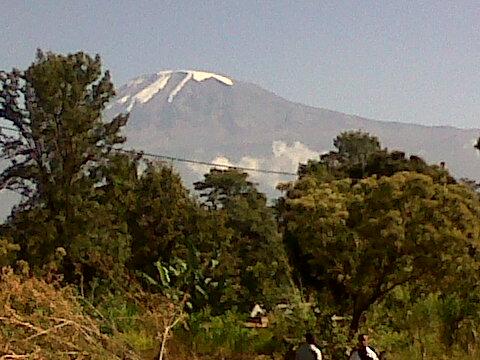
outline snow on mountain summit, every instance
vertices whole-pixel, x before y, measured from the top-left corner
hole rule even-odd
[[[181,74],[185,76],[175,85],[168,95],[167,100],[169,103],[173,102],[175,97],[184,87],[190,80],[201,82],[210,79],[214,79],[225,85],[232,86],[233,84],[233,80],[224,76],[209,72],[190,70],[179,70],[175,71],[169,70],[167,71],[161,71],[156,74],[155,73],[156,79],[144,87],[140,86],[146,81],[146,77],[140,77],[133,80],[127,84],[127,88],[135,87],[137,91],[140,87],[141,90],[132,95],[126,95],[117,101],[118,104],[124,104],[128,102],[127,111],[131,111],[135,104],[144,104],[150,100],[160,91],[164,89],[172,78],[174,74]]]

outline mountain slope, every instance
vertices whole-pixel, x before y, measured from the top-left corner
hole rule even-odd
[[[434,127],[394,122],[377,121],[329,110],[311,107],[288,101],[255,85],[234,80],[214,74],[201,72],[203,79],[195,80],[194,71],[169,71],[140,77],[121,87],[118,92],[118,99],[109,111],[113,114],[122,111],[131,111],[131,117],[127,129],[128,145],[140,149],[165,154],[194,158],[205,161],[228,159],[232,163],[239,165],[256,165],[276,170],[295,171],[298,162],[332,148],[332,139],[341,132],[350,129],[361,129],[379,137],[384,146],[420,155],[430,162],[437,163],[444,161],[456,176],[480,179],[480,159],[472,145],[480,133],[479,129],[459,129],[451,127]],[[148,94],[146,101],[130,101],[141,93]],[[259,178],[272,184],[280,178],[276,176],[271,179]]]

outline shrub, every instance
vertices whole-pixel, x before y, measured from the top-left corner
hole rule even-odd
[[[71,287],[59,288],[36,278],[24,278],[14,274],[11,268],[3,268],[0,277],[0,356],[7,358],[52,359],[66,359],[86,357],[93,359],[139,359],[124,343],[101,333],[98,323],[93,318],[84,314],[81,306],[77,300]]]

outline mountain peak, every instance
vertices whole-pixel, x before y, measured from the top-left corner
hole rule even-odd
[[[130,81],[127,85],[127,87],[135,87],[138,91],[133,95],[127,95],[118,100],[117,103],[122,104],[129,102],[127,109],[127,111],[131,111],[135,103],[145,103],[152,99],[158,92],[164,89],[171,80],[174,74],[179,74],[184,77],[177,83],[175,85],[168,95],[167,100],[169,103],[173,102],[174,97],[179,93],[190,80],[201,82],[209,79],[213,79],[225,85],[229,86],[233,86],[233,80],[224,76],[210,72],[194,70],[164,70],[150,76],[141,76]],[[147,86],[141,86],[148,81],[146,80],[153,80],[148,82]]]
[[[217,74],[210,72],[195,70],[168,70],[164,71],[157,72],[157,75],[170,75],[173,73],[179,73],[187,75],[185,78],[190,78],[198,82],[200,82],[212,78],[220,82],[230,86],[233,85],[233,80],[229,78],[222,75]]]

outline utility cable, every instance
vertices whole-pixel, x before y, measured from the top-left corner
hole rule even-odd
[[[150,153],[141,151],[134,150],[120,149],[112,149],[119,152],[120,152],[146,156],[174,162],[179,162],[217,167],[224,168],[255,172],[267,174],[285,175],[292,176],[297,176],[297,174],[292,172],[271,170],[265,169],[253,168],[222,164],[203,161],[191,159],[176,157],[167,155]],[[18,129],[1,125],[0,124],[0,129],[8,130],[13,131],[18,131]]]

